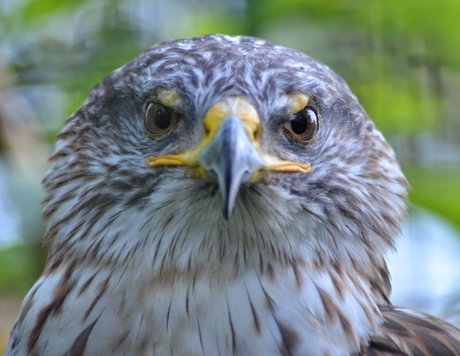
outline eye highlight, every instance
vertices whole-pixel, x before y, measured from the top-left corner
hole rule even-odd
[[[144,117],[144,126],[146,131],[150,134],[154,136],[158,136],[164,134],[174,128],[178,123],[180,118],[178,113],[171,108],[159,103],[149,102],[146,106]]]
[[[296,141],[303,143],[308,143],[312,141],[316,138],[319,126],[319,122],[318,115],[315,109],[311,106],[307,106],[296,113],[293,119],[285,123],[284,130],[290,137]]]

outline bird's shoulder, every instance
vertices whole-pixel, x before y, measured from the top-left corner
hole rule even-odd
[[[369,345],[364,349],[360,355],[366,356],[377,355],[460,355],[460,330],[448,323],[442,320],[429,315],[408,309],[391,306],[381,306],[380,310],[383,317],[384,321],[379,330],[371,336]]]

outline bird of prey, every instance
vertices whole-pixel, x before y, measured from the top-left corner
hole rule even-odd
[[[58,138],[44,182],[44,219],[47,225],[46,240],[51,247],[44,272],[26,296],[11,333],[6,355],[430,355],[460,355],[460,331],[443,321],[421,313],[392,306],[389,297],[391,287],[384,254],[393,247],[406,206],[408,186],[391,149],[346,84],[333,70],[300,52],[256,38],[210,35],[196,38],[162,42],[115,71],[94,87],[85,103],[67,120]]]

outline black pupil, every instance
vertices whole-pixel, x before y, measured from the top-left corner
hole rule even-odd
[[[307,129],[310,121],[309,118],[309,113],[305,110],[301,111],[303,112],[299,112],[291,122],[291,126],[292,130],[294,133],[299,135],[304,133]]]
[[[169,127],[171,123],[171,117],[170,113],[166,107],[165,109],[165,107],[161,105],[157,107],[155,114],[155,123],[159,129],[165,129]]]

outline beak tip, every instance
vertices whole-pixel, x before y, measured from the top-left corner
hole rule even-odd
[[[231,212],[230,212],[226,209],[225,208],[223,215],[226,221],[228,221],[230,218],[232,214]]]
[[[226,221],[228,221],[231,217],[233,213],[233,204],[230,204],[230,202],[227,198],[226,200],[223,207],[223,215]]]

